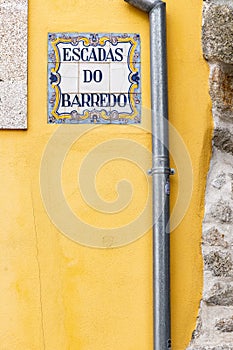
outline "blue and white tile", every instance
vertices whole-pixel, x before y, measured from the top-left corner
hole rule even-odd
[[[109,93],[110,85],[110,64],[106,63],[80,63],[79,66],[79,91],[84,93],[97,92],[105,93]]]
[[[131,81],[130,83],[129,78],[131,72],[129,68],[127,63],[111,63],[110,66],[110,89],[111,93],[124,93],[128,92],[131,85]]]
[[[60,63],[59,67],[58,72],[62,78],[60,81],[59,85],[62,92],[67,93],[78,93],[79,89],[79,75],[78,77],[79,71],[79,64],[75,63]]]

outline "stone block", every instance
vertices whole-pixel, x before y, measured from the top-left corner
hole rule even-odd
[[[1,38],[0,51],[0,129],[27,129],[27,41],[27,13],[28,9],[27,4],[27,0],[4,0],[0,2],[0,34]]]
[[[226,332],[229,333],[229,332],[233,332],[233,317],[230,317],[232,318],[221,319],[216,322],[215,327],[218,330],[224,333]]]
[[[220,233],[218,229],[214,227],[211,228],[203,233],[203,244],[206,244],[212,246],[220,246],[224,248],[226,248],[228,247],[228,243],[225,241],[223,233]]]
[[[223,171],[219,173],[214,179],[211,183],[211,185],[215,188],[220,189],[225,185],[226,181],[226,175]]]
[[[224,223],[232,223],[233,216],[231,207],[228,202],[225,201],[221,199],[215,204],[211,206],[211,215],[217,222]]]
[[[233,65],[224,65],[216,64],[212,66],[211,71],[209,82],[210,82],[210,95],[212,100],[213,108],[215,114],[217,113],[218,117],[219,117],[232,122],[233,120]]]
[[[204,258],[205,269],[212,272],[213,276],[226,277],[232,276],[232,272],[233,264],[231,255],[232,254],[219,251],[211,251],[210,253],[205,255]]]
[[[23,81],[13,81],[1,82],[0,80],[0,129],[25,129],[27,126],[26,106],[27,104],[27,87]]]
[[[204,7],[203,16],[202,40],[203,46],[203,51],[204,57],[208,60],[213,61],[217,61],[229,64],[233,64],[233,7],[230,3],[226,4],[216,4],[207,2]]]
[[[223,152],[229,153],[229,154],[233,155],[233,136],[229,130],[225,128],[219,128],[219,127],[214,130],[213,143],[216,148]]]
[[[187,350],[233,350],[233,347],[226,345],[220,345],[218,346],[192,346],[187,348]]]
[[[228,283],[218,282],[220,283],[215,283],[210,290],[206,291],[206,293],[204,293],[203,299],[208,305],[213,306],[233,306],[233,283]]]

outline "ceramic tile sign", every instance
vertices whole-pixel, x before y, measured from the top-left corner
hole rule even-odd
[[[48,123],[62,123],[75,124],[86,123],[115,124],[140,123],[141,111],[140,54],[140,34],[68,33],[49,33],[48,38]]]

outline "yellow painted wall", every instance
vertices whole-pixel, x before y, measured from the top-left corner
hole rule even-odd
[[[62,235],[50,221],[44,208],[40,194],[39,177],[41,157],[50,138],[58,126],[47,124],[47,33],[52,31],[103,32],[137,32],[141,34],[142,46],[142,86],[144,111],[150,107],[149,74],[149,24],[147,15],[131,7],[122,0],[39,0],[29,0],[28,131],[0,131],[1,164],[0,171],[1,176],[0,295],[0,350],[152,350],[152,286],[151,231],[135,242],[120,248],[103,250],[81,246]],[[171,234],[171,286],[172,308],[172,334],[173,350],[183,350],[187,346],[194,328],[202,289],[201,224],[203,213],[203,199],[210,152],[211,123],[208,90],[208,68],[201,55],[201,14],[202,0],[167,0],[169,92],[169,106],[170,120],[184,139],[192,160],[194,185],[190,207],[179,227]],[[104,223],[105,227],[120,226],[134,219],[140,197],[145,203],[147,196],[147,179],[132,163],[122,160],[114,163],[118,170],[107,164],[105,173],[97,175],[97,188],[105,200],[115,200],[117,196],[114,186],[121,176],[125,177],[124,169],[137,189],[133,204],[117,217],[95,213],[82,202],[77,186],[75,169],[92,147],[104,141],[118,138],[131,139],[150,149],[150,134],[140,129],[136,131],[134,127],[106,126],[92,132],[73,145],[64,164],[63,184],[66,197],[75,212],[92,225],[99,226]],[[174,203],[179,189],[179,175],[172,178],[172,203]],[[57,144],[57,153],[61,145]]]

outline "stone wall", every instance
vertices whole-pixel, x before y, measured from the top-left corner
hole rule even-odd
[[[207,182],[205,202],[205,214],[203,224],[202,249],[204,264],[204,287],[197,324],[188,350],[233,350],[233,221],[233,0],[209,0],[204,2],[202,36],[204,58],[208,61],[210,69],[210,95],[212,100],[214,125],[213,142],[213,152]]]
[[[28,0],[0,0],[0,33],[1,37],[0,48],[0,129],[23,129],[27,128],[27,26]]]

